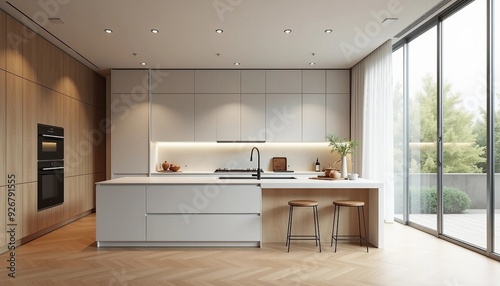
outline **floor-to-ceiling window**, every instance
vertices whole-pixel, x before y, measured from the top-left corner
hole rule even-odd
[[[404,117],[405,113],[404,106],[404,94],[403,90],[404,76],[404,49],[402,47],[394,51],[392,59],[393,67],[393,96],[394,102],[393,109],[394,123],[393,121],[394,131],[394,193],[395,219],[403,220],[404,204],[404,168],[405,164],[404,155],[404,147],[405,143],[404,138]]]
[[[494,80],[492,94],[494,95],[495,121],[494,119],[495,125],[494,131],[495,138],[494,149],[495,159],[494,157],[495,189],[494,220],[495,224],[494,231],[494,247],[493,251],[498,254],[500,254],[500,5],[497,3],[494,7],[493,12],[493,16],[495,20],[494,25],[493,41],[494,47],[493,52],[495,56],[493,64],[494,74]]]
[[[437,75],[437,31],[435,26],[408,43],[408,120],[409,160],[408,165],[409,173],[408,177],[409,221],[436,231],[437,220],[436,209],[436,164],[437,140],[436,136],[437,116]]]
[[[443,234],[482,248],[486,248],[486,211],[487,207],[486,146],[486,27],[486,4],[485,0],[477,0],[451,15],[442,21],[442,59],[443,89],[442,100],[443,122],[442,126],[443,141]]]
[[[393,56],[394,69],[395,151],[395,218],[399,221],[406,223],[500,260],[500,91],[500,45],[494,44],[500,40],[500,5],[491,0],[464,0],[457,2],[395,44]],[[488,87],[488,67],[490,63],[493,67],[492,88]],[[492,36],[488,35],[488,23],[494,23]],[[492,57],[488,57],[488,43],[493,43]],[[487,17],[490,3],[494,17]],[[491,118],[492,130],[487,128]],[[488,138],[494,139],[490,145]]]

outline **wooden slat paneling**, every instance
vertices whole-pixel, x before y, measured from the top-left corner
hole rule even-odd
[[[38,112],[40,110],[38,106],[38,93],[39,89],[37,84],[27,80],[23,80],[23,127],[22,131],[23,143],[22,145],[23,149],[23,173],[25,182],[37,182],[37,143],[38,138],[37,134]]]
[[[6,158],[6,99],[6,73],[2,70],[0,70],[0,155],[2,158]],[[6,185],[6,160],[0,160],[0,186]]]
[[[19,76],[23,75],[22,71],[23,69],[23,55],[22,53],[24,37],[23,36],[23,28],[22,24],[9,15],[6,15],[6,70],[10,72]]]
[[[54,119],[54,109],[53,98],[51,94],[53,92],[47,88],[42,86],[38,86],[38,122],[44,124],[53,125]]]
[[[7,244],[7,232],[2,230],[6,230],[7,218],[7,197],[6,193],[7,191],[7,187],[0,187],[0,194],[4,194],[0,196],[0,209],[6,211],[1,211],[0,214],[0,229],[3,231],[0,231],[0,248],[1,248]]]
[[[23,66],[22,70],[23,74],[23,78],[28,79],[35,82],[39,82],[37,77],[38,73],[38,40],[39,36],[29,29],[24,26],[23,25],[24,39],[22,47],[23,55],[23,63],[22,61]]]
[[[0,12],[0,69],[4,69],[5,71],[6,65],[6,14],[1,9]]]
[[[23,81],[20,77],[7,73],[6,80],[6,139],[6,172],[9,174],[15,174],[17,183],[23,182],[23,133],[23,98],[22,93],[23,85]]]
[[[22,195],[22,233],[23,237],[30,235],[36,232],[38,229],[37,224],[38,226],[37,201],[37,182],[33,183],[23,184]]]

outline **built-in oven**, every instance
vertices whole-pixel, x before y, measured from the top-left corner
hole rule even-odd
[[[64,203],[64,161],[58,160],[60,161],[38,161],[38,210],[40,210],[55,206]]]
[[[62,127],[52,126],[42,124],[38,124],[38,161],[53,160],[64,160],[64,130]]]
[[[38,210],[40,210],[62,204],[64,201],[64,129],[60,127],[41,124],[38,124]]]

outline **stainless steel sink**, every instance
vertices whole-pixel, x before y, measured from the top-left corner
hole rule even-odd
[[[256,180],[258,178],[254,176],[222,176],[218,178],[224,180],[235,180],[248,179],[252,179]],[[263,179],[296,179],[295,177],[289,176],[264,176],[260,178]]]

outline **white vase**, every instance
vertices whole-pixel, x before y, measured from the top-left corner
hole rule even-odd
[[[348,174],[348,171],[347,160],[346,156],[342,156],[341,161],[341,178],[347,178]]]

